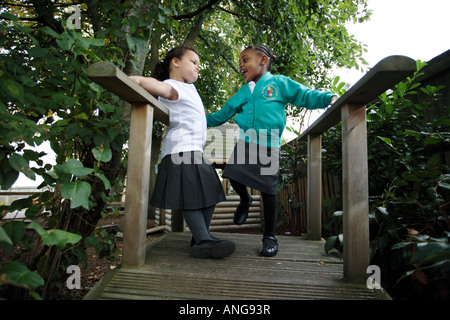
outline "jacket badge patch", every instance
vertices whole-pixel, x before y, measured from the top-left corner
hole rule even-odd
[[[276,88],[272,85],[267,85],[269,86],[264,87],[263,92],[263,97],[269,100],[272,100],[276,98],[278,94],[278,92]]]

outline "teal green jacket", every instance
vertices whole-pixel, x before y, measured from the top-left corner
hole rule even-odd
[[[233,96],[226,102],[225,106],[216,112],[207,115],[207,123],[209,127],[214,127],[222,124],[226,122],[235,115],[234,121],[240,126],[240,138],[246,141],[268,146],[280,148],[281,138],[282,133],[286,125],[286,114],[285,110],[286,104],[291,104],[298,107],[302,107],[310,110],[327,107],[330,103],[333,94],[329,92],[320,92],[309,88],[283,75],[273,75],[268,71],[257,82],[252,94],[248,84],[244,86]]]

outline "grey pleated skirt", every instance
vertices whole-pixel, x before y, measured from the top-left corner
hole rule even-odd
[[[251,188],[270,194],[277,194],[277,185],[279,177],[279,172],[280,150],[279,148],[261,146],[257,144],[239,139],[225,167],[222,177],[234,180]]]
[[[150,203],[153,207],[168,209],[199,209],[209,207],[218,203],[226,200],[221,182],[213,166],[203,156],[203,152],[191,151],[165,156],[159,165],[155,186]]]

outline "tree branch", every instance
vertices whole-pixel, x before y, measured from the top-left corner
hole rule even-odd
[[[236,74],[240,74],[239,70],[237,69],[233,63],[234,62],[229,61],[223,54],[220,54],[220,55],[226,62],[229,66]],[[213,49],[211,45],[209,43],[206,38],[201,35],[199,35],[199,37],[209,48]]]
[[[235,16],[239,18],[243,18],[248,17],[257,22],[263,24],[267,24],[267,22],[264,22],[249,14],[245,15],[234,12],[231,11],[220,6],[218,6],[218,9]]]
[[[206,5],[202,7],[191,13],[186,14],[182,15],[175,16],[171,17],[175,20],[189,19],[192,18],[206,10],[213,8],[211,7],[222,0],[210,0]]]
[[[193,46],[197,37],[198,37],[202,27],[203,21],[206,15],[207,14],[203,13],[199,15],[197,15],[194,19],[194,23],[189,32],[189,33],[184,42],[185,45],[189,46]]]

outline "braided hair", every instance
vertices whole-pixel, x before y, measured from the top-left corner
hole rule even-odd
[[[171,62],[174,58],[181,59],[188,50],[190,50],[198,54],[195,48],[183,45],[181,45],[171,49],[166,55],[164,59],[156,64],[155,69],[153,73],[153,77],[160,81],[163,81],[170,78],[170,66]]]
[[[243,50],[251,49],[253,49],[255,50],[260,54],[267,56],[269,58],[268,60],[269,64],[268,67],[268,71],[270,70],[273,63],[276,59],[276,56],[274,55],[269,47],[265,45],[251,45],[247,47]]]

